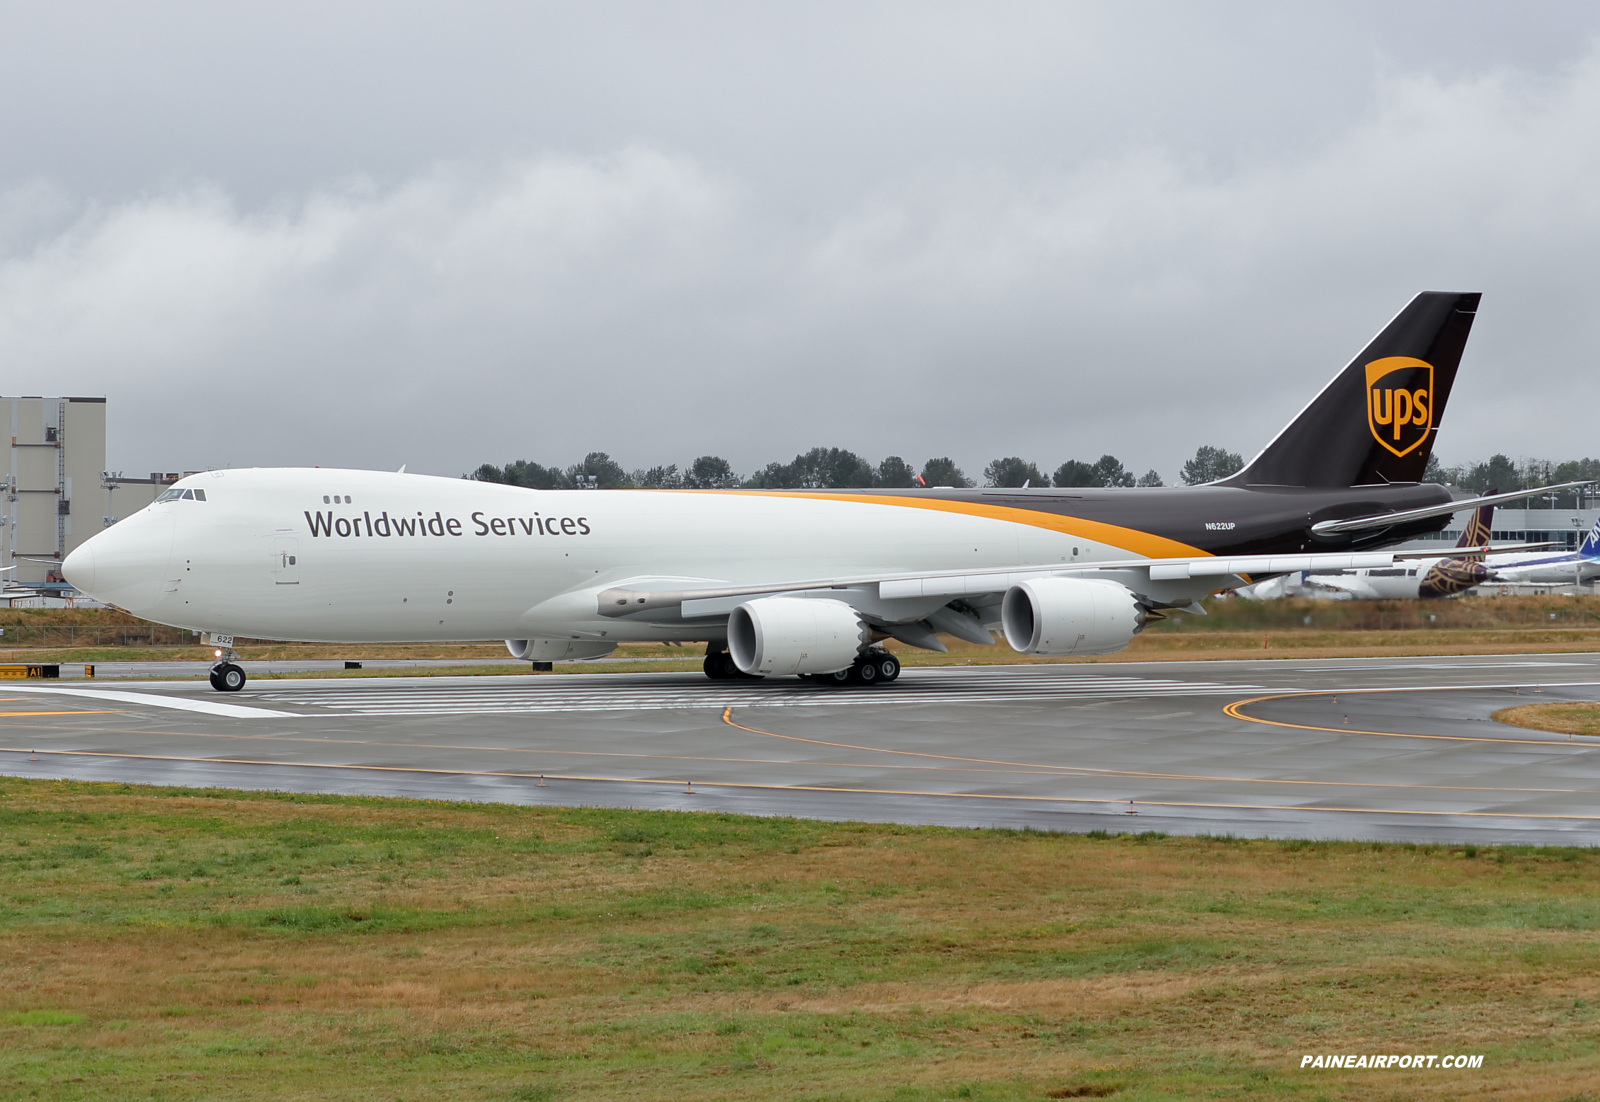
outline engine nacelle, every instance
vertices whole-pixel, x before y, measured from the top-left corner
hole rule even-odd
[[[1009,588],[1002,602],[1002,626],[1009,646],[1021,653],[1052,656],[1109,654],[1123,650],[1144,624],[1144,616],[1132,592],[1118,583],[1101,580],[1066,578],[1039,578]]]
[[[603,657],[615,649],[617,644],[609,642],[549,639],[505,640],[508,651],[514,659],[540,662],[586,659]]]
[[[832,673],[850,667],[870,638],[870,632],[854,608],[838,600],[766,596],[737,606],[730,615],[728,627],[729,654],[737,668],[745,674],[767,675]]]

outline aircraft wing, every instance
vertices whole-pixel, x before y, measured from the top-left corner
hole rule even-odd
[[[1018,583],[1040,577],[1091,577],[1109,572],[1146,571],[1151,582],[1272,575],[1300,572],[1390,567],[1401,561],[1453,557],[1488,547],[1401,551],[1323,552],[1243,556],[1200,556],[1185,558],[1143,558],[967,571],[883,574],[825,578],[776,580],[754,585],[715,587],[673,587],[653,578],[609,587],[596,594],[599,615],[609,618],[631,617],[660,610],[672,610],[685,619],[725,616],[743,601],[756,597],[831,589],[875,588],[878,600],[943,598],[950,600],[1000,594]],[[1453,502],[1446,506],[1334,522],[1344,531],[1451,513],[1474,507],[1480,500],[1507,501],[1590,483],[1576,482],[1487,498]]]
[[[1400,552],[1363,552],[1359,553],[1309,553],[1247,556],[1125,560],[1076,565],[1056,565],[1003,570],[926,575],[919,577],[888,578],[878,581],[879,596],[884,599],[936,596],[955,597],[1000,592],[1021,581],[1044,576],[1087,576],[1111,570],[1147,570],[1152,582],[1200,578],[1283,574],[1309,570],[1354,569],[1393,566]]]
[[[671,589],[656,588],[649,583],[613,586],[596,594],[599,615],[615,619],[673,607],[686,619],[726,615],[746,599],[762,596],[831,589],[860,589],[874,586],[878,600],[941,598],[950,600],[1003,593],[1015,584],[1042,577],[1091,577],[1109,572],[1146,571],[1154,582],[1231,577],[1282,574],[1304,571],[1389,567],[1406,558],[1440,557],[1439,552],[1370,551],[1355,553],[1309,553],[1245,556],[1204,556],[1188,558],[1144,558],[968,571],[888,574],[818,579],[795,579],[743,586]]]

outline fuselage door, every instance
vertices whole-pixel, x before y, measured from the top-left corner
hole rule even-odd
[[[291,585],[298,584],[298,539],[294,537],[281,537],[275,537],[275,551],[272,569],[276,585]]]

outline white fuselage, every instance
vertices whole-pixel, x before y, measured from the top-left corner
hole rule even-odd
[[[1309,574],[1305,582],[1306,586],[1320,586],[1344,592],[1354,598],[1380,600],[1415,599],[1419,598],[1420,580],[1439,559],[1416,561],[1403,566]]]
[[[599,616],[595,594],[622,582],[675,590],[762,584],[775,579],[824,579],[901,572],[930,572],[1130,558],[1130,551],[1070,531],[1070,518],[1045,528],[904,497],[881,503],[850,496],[693,491],[541,491],[459,479],[332,469],[214,471],[184,479],[174,488],[204,491],[205,500],[161,500],[84,543],[64,565],[69,581],[92,596],[156,622],[224,634],[304,641],[410,641],[538,638],[653,641],[715,637],[721,626],[648,623]],[[945,602],[942,598],[885,611],[894,619],[925,615]],[[1213,581],[1194,583],[1195,596],[1215,586]]]
[[[1359,599],[1395,600],[1419,598],[1421,581],[1435,565],[1451,556],[1413,560],[1406,564],[1383,568],[1317,571],[1254,587],[1257,597],[1336,595]],[[1586,584],[1600,575],[1600,562],[1571,553],[1555,554],[1544,552],[1495,554],[1487,555],[1488,582],[1557,585]]]
[[[1241,591],[1241,595],[1257,601],[1287,597],[1316,597],[1334,599],[1394,600],[1419,598],[1421,580],[1436,560],[1414,560],[1408,563],[1389,567],[1340,570],[1300,571],[1255,584]]]
[[[1600,575],[1600,563],[1575,553],[1554,554],[1546,552],[1518,554],[1491,555],[1487,561],[1492,573],[1491,581],[1530,584],[1555,585],[1586,584]]]

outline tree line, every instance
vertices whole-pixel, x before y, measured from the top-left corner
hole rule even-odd
[[[543,489],[601,488],[724,489],[808,489],[970,487],[976,484],[950,457],[929,458],[918,470],[899,456],[890,455],[876,464],[847,449],[818,447],[797,455],[790,463],[774,462],[747,476],[735,472],[727,459],[703,455],[681,469],[675,464],[627,470],[606,452],[590,452],[582,462],[563,467],[518,460],[501,466],[485,463],[465,478]],[[1582,479],[1600,479],[1600,460],[1586,458],[1558,463],[1545,460],[1514,460],[1497,453],[1485,461],[1446,467],[1431,455],[1423,480],[1479,494],[1491,489],[1505,492]],[[1091,462],[1069,458],[1048,475],[1034,462],[1015,456],[994,459],[981,471],[985,487],[1160,487],[1164,481],[1153,468],[1139,477],[1109,453]],[[1243,468],[1242,456],[1208,444],[1182,465],[1178,479],[1191,486],[1224,478]],[[1580,497],[1570,491],[1558,496],[1556,507],[1581,506]],[[1584,490],[1583,499],[1593,499],[1596,489]]]
[[[1600,479],[1600,460],[1588,458],[1559,462],[1535,459],[1512,460],[1506,455],[1497,453],[1485,461],[1444,467],[1435,456],[1430,456],[1424,481],[1454,486],[1479,495],[1491,489],[1502,493],[1585,479]],[[1556,507],[1581,507],[1582,501],[1596,497],[1596,487],[1588,487],[1576,492],[1568,491],[1557,495]],[[1529,506],[1537,507],[1536,501]]]
[[[773,462],[746,477],[735,472],[728,461],[718,456],[700,456],[681,470],[676,464],[627,470],[606,452],[590,452],[582,462],[561,468],[520,460],[500,466],[485,463],[465,478],[541,489],[612,488],[716,489],[821,489],[941,487],[970,487],[976,484],[950,457],[929,458],[919,471],[900,456],[891,455],[876,464],[847,449],[818,447],[797,455],[790,463]],[[995,459],[985,466],[981,476],[988,487],[1160,487],[1164,482],[1154,468],[1139,477],[1108,453],[1093,462],[1068,459],[1048,475],[1034,462],[1015,456]],[[1244,465],[1241,457],[1222,448],[1203,446],[1184,464],[1179,476],[1186,485],[1212,481],[1235,473]]]

